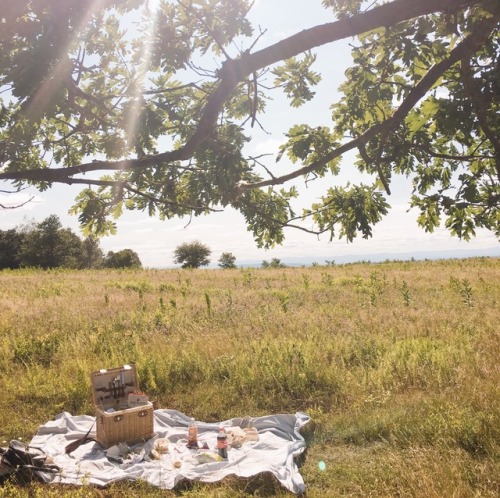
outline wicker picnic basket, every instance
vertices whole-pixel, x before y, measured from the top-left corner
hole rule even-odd
[[[139,388],[136,368],[134,364],[108,369],[103,369],[92,373],[93,398],[96,414],[96,439],[105,449],[121,442],[131,444],[151,438],[154,434],[153,414],[154,410],[153,404],[149,401],[144,405],[129,407],[129,396],[133,397]]]

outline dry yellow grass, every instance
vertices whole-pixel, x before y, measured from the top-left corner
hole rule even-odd
[[[306,411],[314,420],[306,435],[310,448],[301,470],[311,497],[338,496],[497,496],[500,492],[499,444],[500,438],[500,326],[500,259],[479,258],[466,260],[407,262],[276,269],[96,271],[0,271],[0,379],[4,390],[0,405],[1,440],[30,439],[40,425],[64,410],[74,413],[92,413],[89,373],[96,369],[136,361],[142,386],[154,399],[158,407],[175,408],[201,420],[221,420],[234,416]],[[0,496],[170,496],[142,484],[121,484],[105,490],[34,486],[24,489],[14,486],[0,487]],[[178,492],[184,496],[209,496],[287,495],[275,483],[263,477],[247,482],[229,480],[214,486],[194,485]],[[319,460],[325,462],[325,471],[318,467]]]

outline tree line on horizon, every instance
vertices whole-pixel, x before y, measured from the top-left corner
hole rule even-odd
[[[33,267],[45,269],[57,268],[80,269],[121,268],[141,268],[142,264],[136,252],[130,249],[124,249],[116,252],[110,251],[105,255],[96,237],[90,236],[82,239],[70,229],[63,227],[58,215],[51,215],[40,222],[31,221],[8,230],[0,230],[0,269],[15,269]]]
[[[53,214],[40,222],[32,220],[8,230],[0,230],[0,270],[6,269],[35,268],[48,269],[57,268],[80,269],[121,268],[142,268],[142,263],[137,253],[131,249],[125,249],[115,252],[110,250],[106,255],[100,247],[98,237],[88,236],[82,239],[69,228],[64,228],[58,216]],[[181,265],[182,269],[196,269],[209,264],[212,251],[207,245],[196,240],[178,245],[174,252],[174,262]],[[218,260],[218,266],[222,269],[233,269],[237,268],[235,256],[229,252],[223,252]],[[263,260],[261,268],[282,268],[286,266],[278,258],[273,258],[270,262]]]
[[[181,264],[182,269],[194,269],[209,265],[210,261],[211,249],[205,244],[197,240],[183,243],[176,247],[174,254],[174,263]],[[218,266],[222,269],[233,269],[237,268],[236,261],[236,256],[230,252],[223,252],[218,260]],[[273,269],[280,268],[284,268],[287,266],[278,258],[273,258],[269,261],[263,260],[261,264],[261,268],[269,268]]]

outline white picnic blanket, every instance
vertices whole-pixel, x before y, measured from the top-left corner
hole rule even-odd
[[[285,488],[296,494],[305,492],[305,486],[294,459],[306,449],[306,443],[299,431],[310,419],[305,413],[269,415],[252,419],[253,426],[258,430],[259,440],[246,442],[239,448],[229,448],[227,460],[220,462],[199,463],[199,454],[204,451],[213,451],[216,446],[217,429],[221,426],[227,427],[238,426],[242,420],[237,418],[215,423],[195,422],[198,428],[198,439],[201,445],[206,442],[210,450],[191,450],[187,448],[187,427],[193,423],[193,419],[176,410],[161,409],[154,412],[154,428],[156,436],[144,444],[134,445],[135,454],[121,463],[109,460],[101,445],[91,442],[81,446],[69,455],[65,455],[65,447],[71,442],[85,435],[93,426],[95,418],[87,415],[74,416],[65,412],[40,427],[29,445],[45,450],[60,468],[61,472],[55,475],[46,475],[46,481],[78,485],[87,484],[105,486],[115,481],[142,479],[159,488],[172,489],[183,479],[211,482],[218,481],[229,475],[248,477],[264,472],[271,472]],[[149,457],[156,438],[166,438],[170,441],[168,453],[162,454],[160,460],[154,460]]]

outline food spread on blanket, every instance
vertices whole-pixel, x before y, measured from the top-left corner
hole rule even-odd
[[[95,441],[93,430],[97,419],[90,415],[73,415],[63,412],[40,427],[30,444],[50,455],[60,471],[54,474],[43,473],[44,482],[77,485],[94,485],[102,487],[121,480],[141,480],[161,489],[172,489],[184,480],[194,480],[207,483],[220,481],[228,476],[247,478],[265,473],[273,476],[285,487],[293,493],[304,493],[305,485],[295,460],[307,447],[300,430],[311,420],[305,413],[287,414],[273,414],[256,417],[235,418],[214,422],[195,420],[176,410],[168,409],[156,409],[154,413],[154,435],[143,442],[128,446],[115,444],[118,448],[105,448]],[[221,461],[216,448],[218,431],[221,426],[227,431],[228,459]],[[199,448],[188,449],[188,427],[193,424],[197,426]],[[65,449],[83,438],[84,444],[78,444],[70,454]]]
[[[215,447],[210,448],[207,442],[198,441],[198,431],[196,425],[192,424],[188,427],[186,447],[190,450],[192,461],[202,464],[227,460],[229,448],[241,448],[244,443],[249,442],[259,441],[259,435],[257,429],[253,427],[247,416],[243,423],[246,427],[237,426],[219,427]],[[176,455],[180,458],[178,443],[170,441],[168,437],[157,437],[152,445],[150,444],[141,446],[136,444],[131,448],[125,443],[119,443],[107,449],[105,453],[109,461],[120,464],[129,463],[138,463],[144,459],[159,460],[166,454]],[[179,468],[182,464],[181,460],[174,459],[172,464]]]

